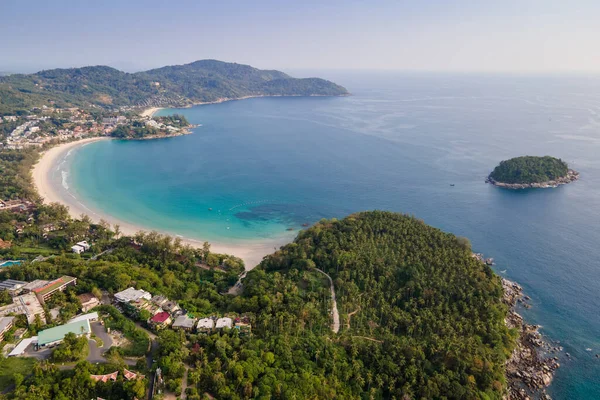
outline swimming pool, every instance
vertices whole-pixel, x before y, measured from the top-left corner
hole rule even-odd
[[[24,261],[20,260],[9,260],[5,261],[0,261],[0,268],[13,266],[15,265],[19,265]]]

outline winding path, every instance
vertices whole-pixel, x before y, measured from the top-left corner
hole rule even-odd
[[[338,311],[335,291],[333,281],[331,277],[326,273],[320,269],[315,267],[316,270],[321,273],[327,277],[330,283],[332,302],[333,303],[332,310],[332,314],[333,320],[331,328],[334,333],[339,333],[340,323],[339,313]]]

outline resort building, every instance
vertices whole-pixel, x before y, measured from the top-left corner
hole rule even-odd
[[[50,282],[46,285],[35,289],[31,292],[34,292],[42,304],[50,298],[55,293],[59,291],[64,291],[68,286],[72,286],[76,285],[77,278],[68,276],[62,276],[62,277]]]
[[[214,328],[215,324],[214,320],[211,318],[203,318],[198,321],[197,327],[197,331],[200,333],[207,333],[211,332]]]
[[[15,317],[11,316],[7,317],[1,317],[0,320],[0,341],[4,340],[4,337],[7,332],[13,327],[13,324]]]
[[[22,288],[22,289],[24,293],[28,293],[36,289],[44,286],[48,284],[49,282],[50,281],[37,279],[33,281],[25,284]]]
[[[90,293],[85,293],[77,296],[80,302],[82,307],[81,308],[84,313],[97,306],[100,305],[100,300],[96,297]]]
[[[132,380],[142,379],[146,376],[128,370],[124,368],[124,371],[123,369],[125,379],[129,381]]]
[[[97,312],[91,312],[93,313],[83,314],[75,317],[68,321],[69,325],[71,323],[78,322],[86,320],[88,320],[90,323],[98,320],[99,316]]]
[[[109,374],[101,375],[90,375],[91,379],[97,382],[100,381],[105,383],[109,381],[117,381],[118,371]]]
[[[161,308],[163,310],[172,314],[176,313],[176,312],[181,310],[177,303],[173,301],[170,300],[164,296],[160,295],[156,295],[152,297],[151,302],[155,304]]]
[[[22,340],[8,355],[9,357],[18,356],[22,355],[25,351],[31,344],[36,345],[37,345],[38,336],[34,336],[33,337],[27,338]]]
[[[191,331],[194,329],[195,325],[195,319],[191,318],[190,319],[187,315],[183,315],[178,317],[177,317],[175,321],[172,326],[172,328],[177,329],[182,329],[186,331]]]
[[[133,302],[137,301],[141,299],[149,300],[153,297],[149,292],[142,290],[138,290],[132,287],[128,288],[115,294],[114,297],[117,302],[126,303]]]
[[[25,315],[29,325],[35,322],[37,316],[41,318],[42,323],[46,323],[45,315],[43,307],[34,293],[28,293],[13,298],[13,304],[0,307],[0,316],[5,316],[9,314]]]
[[[163,329],[169,326],[172,322],[172,321],[171,317],[169,313],[164,311],[158,313],[149,319],[148,323],[156,329]]]
[[[219,318],[216,322],[216,328],[219,329],[227,328],[231,329],[233,325],[233,321],[231,318],[227,317],[222,317],[224,318]]]
[[[38,347],[52,347],[62,342],[68,333],[73,333],[77,336],[85,336],[89,337],[91,333],[91,328],[89,320],[86,319],[81,321],[66,324],[41,331],[38,334]]]
[[[8,279],[1,282],[0,283],[0,290],[7,290],[11,296],[12,297],[13,297],[19,294],[23,289],[23,286],[28,283],[27,282],[10,279]]]
[[[73,253],[80,254],[84,252],[85,252],[85,250],[82,246],[76,245],[75,245],[71,247],[71,250]]]

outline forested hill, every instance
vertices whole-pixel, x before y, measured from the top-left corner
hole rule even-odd
[[[241,355],[243,365],[260,395],[275,395],[279,398],[412,399],[501,399],[505,387],[504,363],[514,342],[504,322],[507,310],[501,302],[502,290],[499,278],[486,266],[472,257],[469,242],[431,227],[412,217],[386,212],[368,212],[352,215],[340,221],[324,221],[299,234],[295,241],[267,258],[244,279],[244,295],[234,300],[235,309],[252,311],[256,314],[255,337],[249,342],[229,348],[229,353]],[[226,394],[243,390],[233,382],[216,387],[211,377],[220,372],[225,374],[232,362],[215,344],[214,360],[206,365],[202,379],[207,389],[221,398],[231,398]],[[341,330],[336,334],[331,331],[331,297],[328,280],[315,267],[327,273],[333,278],[341,320]],[[274,354],[268,358],[255,358],[260,354]]]
[[[135,73],[126,73],[107,66],[97,66],[78,68],[48,70],[26,75],[18,74],[0,77],[0,92],[3,98],[0,104],[0,112],[13,105],[29,107],[45,105],[49,106],[50,99],[62,106],[85,106],[94,105],[106,107],[115,106],[183,106],[195,103],[216,101],[249,96],[276,95],[297,95],[301,96],[320,95],[334,96],[348,94],[346,89],[332,82],[317,78],[297,79],[278,71],[257,69],[247,65],[210,60],[203,60],[184,65],[171,66]]]
[[[547,182],[552,181],[567,176],[569,170],[567,163],[554,157],[548,156],[539,157],[535,156],[522,156],[503,161],[493,170],[490,176],[494,181],[509,184],[527,184]]]

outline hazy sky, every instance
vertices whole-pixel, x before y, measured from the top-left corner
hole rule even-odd
[[[128,70],[136,70],[209,58],[244,63],[263,68],[292,69],[376,69],[399,70],[504,71],[600,71],[600,0],[415,0],[411,1],[265,0],[176,0],[95,0],[40,0],[36,1],[0,0],[0,70],[16,70],[105,64]]]

